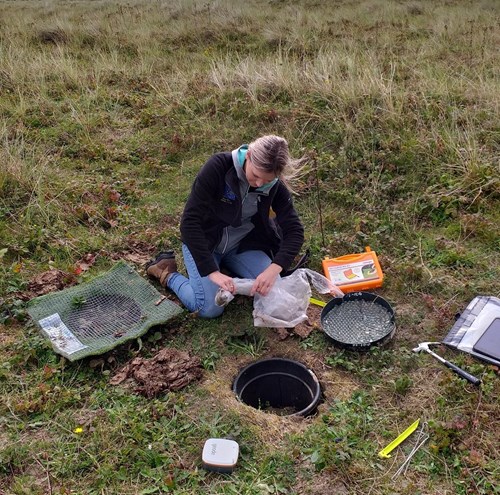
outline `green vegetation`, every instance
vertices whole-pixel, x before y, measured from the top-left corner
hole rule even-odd
[[[8,495],[75,494],[354,494],[499,494],[499,370],[444,348],[439,352],[484,380],[476,390],[427,355],[418,356],[410,351],[418,342],[443,339],[458,314],[476,294],[499,295],[500,152],[499,75],[500,6],[495,0],[331,1],[303,0],[135,1],[14,0],[0,4],[0,493]],[[78,283],[108,269],[121,257],[169,247],[179,250],[178,222],[191,182],[202,163],[214,152],[228,150],[267,132],[286,136],[295,155],[310,157],[305,173],[295,185],[296,205],[304,221],[312,268],[321,271],[321,258],[361,251],[368,244],[378,253],[386,278],[381,294],[395,306],[397,335],[388,346],[362,354],[333,349],[317,328],[305,340],[293,335],[283,342],[272,329],[252,329],[251,300],[233,301],[220,319],[209,321],[188,317],[171,327],[155,328],[143,338],[96,359],[70,363],[56,356],[28,318],[24,307],[33,279],[49,269],[60,269]],[[307,363],[319,375],[326,396],[316,416],[300,421],[250,409],[234,399],[230,385],[238,370],[255,358],[285,355]],[[204,380],[149,401],[125,388],[110,386],[109,377],[136,355],[150,356],[165,346],[188,350],[202,359]],[[242,447],[238,467],[231,476],[210,473],[201,468],[201,448],[209,436],[234,437]],[[405,476],[390,480],[412,445],[399,447],[390,460],[379,459],[376,454],[417,418],[427,421],[431,438],[413,459]]]

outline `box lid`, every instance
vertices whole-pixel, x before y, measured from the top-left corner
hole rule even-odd
[[[202,454],[202,459],[206,467],[221,468],[231,468],[235,466],[239,455],[239,447],[238,443],[232,440],[216,438],[210,438],[205,442]]]

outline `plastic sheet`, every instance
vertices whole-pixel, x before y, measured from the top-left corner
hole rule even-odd
[[[459,317],[443,341],[447,346],[470,354],[476,357],[495,365],[500,366],[500,360],[495,359],[473,350],[475,345],[496,318],[500,318],[500,299],[492,296],[476,296],[469,304]]]

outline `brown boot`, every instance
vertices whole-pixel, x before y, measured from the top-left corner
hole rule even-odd
[[[170,252],[161,253],[153,260],[146,265],[146,272],[148,276],[158,279],[161,285],[164,286],[167,278],[171,273],[177,272],[177,266],[173,252],[169,251]]]

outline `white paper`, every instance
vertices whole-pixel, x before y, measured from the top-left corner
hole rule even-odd
[[[88,347],[81,342],[69,329],[62,321],[58,313],[56,313],[38,321],[40,325],[47,334],[55,347],[68,354],[72,354]]]

